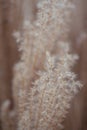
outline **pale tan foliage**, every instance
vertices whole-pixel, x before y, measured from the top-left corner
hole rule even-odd
[[[70,106],[70,102],[73,96],[77,91],[77,88],[81,86],[80,82],[74,80],[76,79],[75,74],[71,72],[71,68],[74,64],[75,58],[75,56],[69,54],[70,47],[66,43],[68,40],[69,29],[69,25],[71,18],[72,10],[74,7],[69,0],[43,0],[45,1],[40,1],[37,5],[38,11],[36,20],[32,22],[26,21],[24,23],[23,30],[22,28],[22,33],[17,32],[13,34],[17,39],[18,44],[19,42],[19,51],[21,51],[21,57],[19,63],[15,65],[14,73],[13,86],[14,97],[17,115],[18,115],[18,130],[51,130],[55,130],[60,127],[63,120],[67,112],[67,110]],[[37,77],[36,72],[39,70],[45,68],[44,72],[41,72]],[[36,80],[35,85],[32,85],[32,83],[38,76],[39,78],[40,79]],[[58,49],[57,49],[60,44],[60,50],[59,55],[57,55],[58,51]],[[54,57],[50,57],[50,53],[54,53]],[[43,68],[44,62],[46,62],[46,66],[44,67]],[[46,56],[46,51],[50,52]],[[45,61],[46,57],[48,59]]]
[[[63,120],[64,119],[68,109],[70,108],[70,102],[72,98],[77,92],[78,88],[81,88],[82,84],[78,81],[76,81],[76,76],[72,71],[71,73],[71,69],[70,69],[72,65],[71,63],[74,63],[76,57],[75,57],[72,55],[68,54],[68,52],[65,53],[65,54],[61,56],[62,57],[58,59],[58,56],[51,57],[49,53],[47,53],[47,58],[45,66],[45,71],[43,72],[39,72],[39,79],[35,81],[34,85],[30,90],[28,93],[29,97],[27,105],[28,110],[23,113],[22,117],[19,117],[19,130],[24,130],[26,127],[26,130],[55,130],[61,127],[61,124]],[[20,96],[22,97],[24,96],[22,92],[21,94],[21,90],[19,90]],[[20,110],[22,109],[22,105],[24,104],[20,104]]]

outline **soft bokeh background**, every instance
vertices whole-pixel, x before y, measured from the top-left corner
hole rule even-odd
[[[10,99],[12,101],[11,108],[12,110],[13,104],[14,106],[12,95],[12,78],[13,74],[12,71],[13,65],[17,62],[19,58],[19,54],[17,50],[17,45],[15,40],[12,35],[12,33],[16,30],[20,30],[24,19],[29,19],[33,20],[35,19],[35,15],[37,10],[35,5],[36,5],[37,0],[0,0],[0,106],[6,99]],[[73,20],[71,24],[71,29],[70,38],[72,42],[72,51],[78,54],[80,58],[79,59],[74,69],[74,70],[78,75],[79,79],[83,82],[84,86],[80,93],[76,96],[74,100],[72,101],[71,108],[64,123],[65,125],[65,130],[87,130],[87,0],[72,0],[75,2],[76,8],[75,12],[73,16]]]

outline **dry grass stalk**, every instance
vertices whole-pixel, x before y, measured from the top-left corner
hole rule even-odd
[[[32,22],[26,21],[25,20],[22,32],[22,33],[17,32],[14,34],[17,39],[17,42],[19,42],[19,51],[22,51],[21,56],[19,63],[15,65],[14,73],[13,88],[15,102],[17,114],[18,114],[18,130],[50,130],[55,130],[59,128],[67,112],[67,110],[70,106],[70,102],[74,94],[77,93],[77,88],[81,86],[80,82],[76,81],[76,77],[74,73],[71,72],[71,67],[74,63],[75,60],[73,55],[69,54],[69,49],[68,44],[66,48],[66,42],[68,42],[69,26],[69,25],[71,18],[72,10],[74,7],[70,1],[68,0],[63,0],[65,1],[59,0],[43,0],[45,1],[40,1],[37,6],[38,9],[37,16],[36,20]],[[33,87],[32,83],[38,76],[35,74],[38,70],[43,69],[46,71],[40,73],[39,78],[40,79],[36,80],[35,84]],[[63,50],[58,57],[57,53],[58,53],[56,48],[56,55],[55,52],[55,47],[57,47],[62,44],[63,46],[60,48]],[[45,69],[43,66],[45,61],[46,66]],[[54,53],[54,57],[51,56],[52,52]],[[46,51],[48,51],[48,52],[46,56]],[[45,60],[47,58],[46,62]]]

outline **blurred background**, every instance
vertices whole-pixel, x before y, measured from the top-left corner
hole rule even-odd
[[[14,64],[18,61],[19,57],[19,54],[17,50],[17,45],[15,40],[12,35],[15,30],[20,30],[22,26],[22,23],[24,19],[29,19],[34,20],[36,11],[36,4],[37,0],[0,0],[0,106],[1,108],[1,104],[7,99],[9,99],[11,100],[11,104],[10,109],[13,109],[14,103],[13,104],[12,91],[12,84],[13,72],[13,68]],[[75,67],[74,68],[75,73],[78,74],[79,78],[82,82],[84,85],[84,86],[80,93],[76,96],[72,102],[71,107],[71,108],[64,123],[65,126],[64,130],[87,130],[87,0],[72,0],[75,2],[76,8],[74,12],[73,19],[71,26],[70,38],[72,42],[72,51],[78,54],[79,55],[79,59]],[[1,122],[0,125],[0,130],[2,130],[1,127]]]

